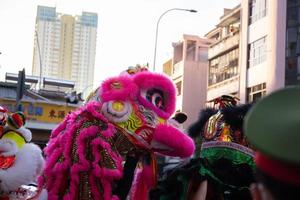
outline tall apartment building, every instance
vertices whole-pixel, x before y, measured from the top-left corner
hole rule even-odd
[[[232,9],[224,9],[224,14],[220,17],[220,21],[215,28],[206,34],[205,36],[213,41],[209,47],[208,54],[209,66],[208,73],[208,77],[207,100],[209,101],[214,99],[224,94],[238,95],[239,89],[239,82],[240,78],[239,74],[240,66],[239,68],[240,36],[240,5]]]
[[[175,84],[177,88],[177,92],[176,111],[184,112],[188,114],[188,120],[183,124],[183,128],[187,128],[189,125],[197,120],[200,111],[204,106],[206,101],[207,75],[208,64],[207,59],[207,53],[210,40],[201,38],[197,36],[191,35],[183,35],[182,40],[173,44],[174,51],[173,52],[173,58],[165,63],[163,66],[163,72],[171,77]]]
[[[241,73],[240,90],[239,94],[242,102],[253,101],[287,85],[295,85],[300,83],[300,67],[298,67],[298,56],[300,52],[297,51],[299,45],[297,46],[300,35],[298,32],[298,25],[300,21],[298,15],[299,1],[291,0],[243,0],[241,5],[242,11],[242,35],[241,44],[242,48],[241,55]]]
[[[299,30],[300,24],[300,1],[296,0],[242,0],[241,5],[233,9],[226,10],[225,14],[221,17],[220,22],[215,29],[209,32],[206,36],[209,38],[216,36],[217,40],[209,48],[209,64],[208,101],[223,94],[233,94],[237,96],[241,99],[241,103],[255,101],[272,92],[286,86],[300,84],[300,34]],[[225,49],[224,52],[233,52],[236,48],[237,52],[223,59],[224,53],[218,54],[221,49]],[[224,39],[217,34],[219,28],[221,34],[228,32],[229,36]],[[229,45],[225,42],[229,39],[235,42]],[[218,62],[214,63],[214,56],[220,57]],[[226,21],[231,21],[235,23],[230,26]],[[214,74],[221,74],[220,76]],[[238,60],[236,65],[236,59]]]
[[[62,79],[75,81],[75,90],[81,92],[84,90],[91,89],[93,83],[96,47],[97,29],[98,17],[96,13],[84,12],[79,16],[73,16],[56,12],[56,8],[52,7],[38,6],[35,29],[35,36],[33,60],[33,64],[32,71],[33,75],[45,77]]]

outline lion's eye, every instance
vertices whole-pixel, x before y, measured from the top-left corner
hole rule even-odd
[[[164,96],[162,91],[158,89],[150,89],[152,90],[147,90],[145,94],[145,98],[156,107],[162,110],[164,110],[165,109]]]

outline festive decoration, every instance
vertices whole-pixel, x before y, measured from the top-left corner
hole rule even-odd
[[[194,150],[193,140],[168,122],[175,109],[176,90],[172,82],[164,75],[148,72],[145,68],[137,68],[124,71],[120,76],[111,78],[103,82],[99,88],[91,96],[85,106],[67,116],[63,122],[53,131],[48,145],[45,150],[46,162],[44,174],[40,178],[40,187],[47,189],[49,199],[53,200],[58,199],[116,199],[127,195],[128,190],[121,190],[121,186],[128,188],[132,184],[125,181],[122,176],[132,180],[134,169],[138,161],[138,171],[141,171],[142,177],[138,172],[134,186],[133,199],[143,200],[147,198],[149,189],[156,184],[156,161],[155,153],[173,156],[187,157],[191,156]],[[122,164],[125,160],[125,170]],[[143,187],[139,187],[142,183]]]
[[[226,95],[218,98],[214,101],[215,108],[209,108],[201,112],[199,120],[189,128],[189,133],[195,140],[196,146],[196,157],[189,162],[181,165],[168,174],[165,179],[161,180],[157,188],[151,192],[152,199],[198,199],[200,195],[205,194],[206,199],[251,199],[248,187],[254,181],[253,174],[254,163],[253,162],[253,153],[243,133],[242,127],[245,115],[250,107],[250,105],[246,105],[236,106],[236,102],[237,98]],[[217,104],[219,107],[216,109]]]
[[[2,111],[1,120],[0,149],[0,199],[15,200],[23,200],[30,199],[37,195],[38,191],[33,191],[26,188],[26,185],[35,182],[38,175],[40,175],[43,168],[43,161],[42,152],[40,148],[32,143],[29,143],[31,139],[31,132],[24,127],[25,123],[25,117],[23,113],[19,112],[8,114],[4,108],[0,107],[0,113]]]

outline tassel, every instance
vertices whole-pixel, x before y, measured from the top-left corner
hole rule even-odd
[[[150,156],[151,158],[151,163],[150,163],[152,170],[153,183],[152,187],[156,186],[158,177],[156,176],[158,176],[157,173],[158,172],[157,161],[156,154],[155,156],[154,152],[151,152]]]

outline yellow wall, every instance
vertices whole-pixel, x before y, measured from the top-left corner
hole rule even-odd
[[[163,72],[169,76],[173,75],[172,74],[172,59],[169,60],[163,64]]]
[[[75,20],[73,16],[69,15],[63,15],[61,18],[61,36],[60,41],[61,39],[60,48],[60,54],[59,52],[60,57],[59,62],[60,69],[59,77],[60,77],[67,80],[71,79],[72,61],[73,38]]]
[[[54,123],[58,123],[62,121],[69,112],[76,109],[76,107],[67,106],[67,105],[61,106],[63,105],[57,105],[42,103],[33,103],[23,102],[21,103],[22,107],[22,110],[26,116],[27,120],[39,122]],[[15,101],[11,100],[6,100],[0,99],[0,105],[7,108],[9,111],[13,111],[15,108]]]

